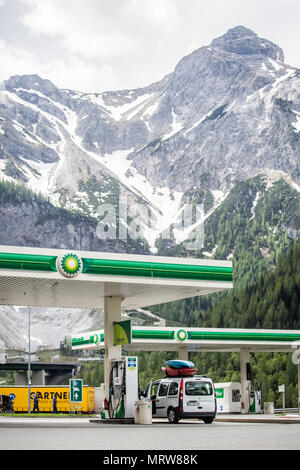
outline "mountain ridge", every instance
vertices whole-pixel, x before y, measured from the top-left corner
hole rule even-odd
[[[290,239],[298,237],[299,227],[289,212],[299,203],[300,181],[300,73],[298,69],[284,63],[284,55],[280,47],[242,26],[236,26],[206,46],[200,47],[180,60],[173,71],[158,81],[143,88],[90,93],[58,88],[50,81],[35,75],[18,75],[11,77],[0,85],[0,177],[4,182],[0,188],[2,196],[0,217],[2,222],[1,244],[53,247],[91,250],[173,254],[180,256],[217,256],[235,260],[235,247],[222,239],[222,231],[232,238],[237,237],[238,230],[256,223],[257,233],[264,240],[255,250],[256,261],[267,253],[275,253],[276,242],[286,246],[282,239],[285,229]],[[137,214],[133,210],[137,205],[142,213],[136,239],[114,240],[97,238],[96,227],[100,217],[99,208],[106,205],[115,208],[116,222],[126,227]],[[180,228],[182,212],[187,206],[204,205],[203,222],[208,240],[196,250],[188,252],[185,245],[187,235]],[[287,219],[273,217],[273,228],[258,227],[262,200],[271,213],[276,210],[268,198],[270,193],[287,214]],[[232,210],[232,196],[244,181],[249,193],[246,199],[241,193],[237,198],[237,214],[225,224],[221,211]],[[283,179],[293,191],[289,193],[287,186],[277,185],[289,194],[284,201],[271,188]],[[43,201],[36,200],[33,195],[24,197],[21,187],[43,195]],[[122,198],[127,200],[128,218],[124,219],[119,209]],[[265,177],[267,185],[257,184],[255,192],[250,178]],[[10,200],[4,197],[9,185],[17,183]],[[281,236],[277,241],[270,232],[279,228]],[[217,213],[222,220],[221,229],[213,218]],[[171,227],[170,236],[166,241],[161,235]],[[247,201],[247,215],[246,220],[241,201]],[[215,239],[211,226],[215,227],[220,240]],[[153,223],[149,232],[149,212]],[[237,224],[231,234],[229,226]]]

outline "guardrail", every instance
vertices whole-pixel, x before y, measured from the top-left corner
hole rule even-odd
[[[282,409],[284,408],[277,408],[279,409],[274,409],[274,413],[290,412],[292,413],[293,412],[298,413],[299,411],[299,409],[297,408],[288,408]]]

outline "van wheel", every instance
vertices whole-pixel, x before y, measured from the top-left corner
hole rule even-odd
[[[172,424],[177,424],[179,420],[176,412],[174,409],[175,408],[170,408],[168,411],[167,415],[168,419],[168,421]]]
[[[204,423],[207,424],[211,424],[214,420],[214,418],[212,417],[206,417],[208,418],[203,418]]]

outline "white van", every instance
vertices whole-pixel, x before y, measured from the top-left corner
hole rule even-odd
[[[217,408],[215,391],[213,381],[209,378],[205,376],[194,375],[190,377],[181,377],[171,378],[167,377],[149,383],[144,394],[145,397],[152,401],[152,417],[167,417],[170,423],[176,423],[183,418],[196,418],[201,419],[207,424],[212,423],[216,415]]]

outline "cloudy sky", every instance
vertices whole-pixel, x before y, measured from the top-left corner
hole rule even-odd
[[[179,60],[194,50],[209,43],[232,27],[242,25],[255,31],[258,35],[274,42],[284,50],[286,63],[300,68],[300,55],[299,51],[300,35],[299,21],[300,15],[300,0],[0,0],[0,82],[15,74],[28,74],[35,73],[54,82],[58,87],[97,92],[119,89],[135,88],[147,85],[161,79],[165,75],[173,70]]]

